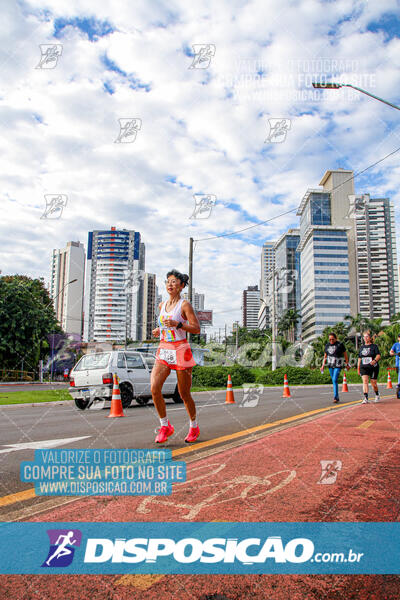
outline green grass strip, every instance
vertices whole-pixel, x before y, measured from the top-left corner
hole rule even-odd
[[[0,405],[22,404],[26,403],[47,402],[63,401],[68,400],[72,401],[72,398],[66,389],[61,390],[37,390],[27,391],[5,392],[0,392]]]

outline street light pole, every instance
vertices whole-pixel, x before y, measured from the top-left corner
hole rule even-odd
[[[276,317],[275,312],[275,266],[272,271],[272,362],[271,367],[272,371],[276,370],[277,365],[276,344],[276,334],[275,323]]]
[[[392,107],[400,111],[400,107],[366,91],[356,86],[350,84],[338,83],[327,83],[313,82],[312,85],[315,89],[338,89],[342,87],[349,87],[358,91]]]
[[[189,244],[189,276],[188,297],[189,303],[192,304],[192,292],[193,288],[192,284],[193,268],[193,239],[194,238],[190,237]],[[190,344],[191,339],[191,335],[188,331],[187,336],[188,341]]]
[[[238,349],[238,335],[239,323],[240,322],[236,321],[236,341],[235,345],[236,353],[237,355]]]

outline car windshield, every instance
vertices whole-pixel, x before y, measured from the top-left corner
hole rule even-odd
[[[99,353],[97,354],[90,354],[83,356],[74,369],[75,371],[99,369],[106,368],[109,362],[110,353]]]

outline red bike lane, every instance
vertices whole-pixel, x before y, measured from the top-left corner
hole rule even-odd
[[[187,464],[187,482],[174,484],[173,495],[164,497],[135,497],[85,498],[39,515],[32,521],[96,521],[100,522],[143,521],[266,521],[398,521],[400,512],[400,403],[392,397],[383,398],[380,404],[353,405],[312,420]],[[102,599],[132,599],[233,600],[246,598],[267,599],[396,599],[400,597],[400,577],[392,575],[178,575],[109,575],[105,576],[71,575],[41,575],[37,576],[0,576],[0,583],[7,598],[29,600],[34,598],[69,599],[81,598]]]

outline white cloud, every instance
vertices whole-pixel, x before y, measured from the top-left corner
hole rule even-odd
[[[86,244],[88,230],[114,225],[139,230],[146,245],[146,270],[157,273],[160,288],[166,271],[173,266],[187,271],[188,236],[198,239],[246,227],[297,207],[307,187],[315,187],[326,170],[338,166],[360,170],[400,145],[399,113],[380,103],[344,89],[317,94],[309,87],[311,78],[337,75],[352,77],[365,76],[362,87],[395,102],[399,81],[399,39],[385,40],[383,33],[366,31],[368,24],[395,10],[395,0],[372,3],[347,0],[328,2],[305,0],[295,4],[287,0],[242,2],[196,3],[125,3],[101,2],[94,10],[92,1],[31,1],[2,8],[0,131],[2,135],[2,173],[1,268],[4,273],[24,272],[33,276],[48,276],[51,250],[77,238]],[[260,281],[260,247],[264,239],[277,239],[288,227],[298,225],[295,212],[245,233],[238,239],[227,237],[196,244],[193,287],[206,294],[206,305],[221,314],[215,324],[219,327],[240,317],[242,290]],[[361,191],[399,200],[400,172],[397,155],[371,171],[371,176],[360,179]],[[93,19],[109,24],[115,31],[90,42],[85,32],[70,24],[64,28],[58,39],[53,38],[54,20]],[[196,43],[215,43],[216,53],[208,70],[188,69],[193,59],[184,52]],[[215,193],[218,203],[208,220],[189,220],[194,204],[193,193]],[[45,193],[67,193],[68,203],[59,221],[42,220]],[[137,117],[143,122],[134,144],[114,144],[119,131],[118,118]],[[56,69],[35,69],[40,57],[39,44],[55,42],[64,46]],[[292,124],[284,143],[267,144],[268,118],[291,118]],[[129,77],[106,69],[103,62],[105,56]],[[150,91],[128,87],[133,80],[151,87]],[[114,89],[112,96],[104,91],[105,83]],[[166,180],[175,176],[176,184]]]

